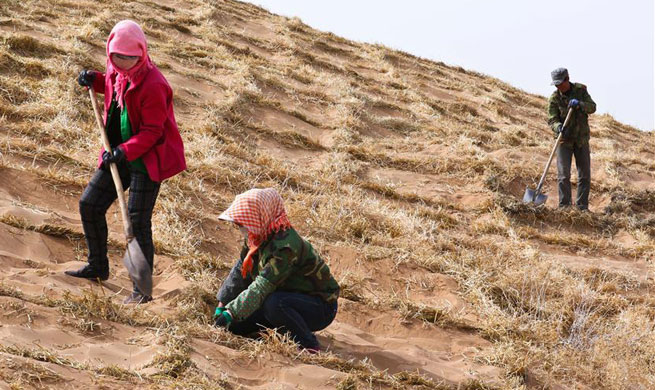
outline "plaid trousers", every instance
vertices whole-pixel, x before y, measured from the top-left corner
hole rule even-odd
[[[108,269],[107,246],[108,232],[106,218],[106,211],[117,198],[117,194],[110,171],[102,167],[94,173],[91,180],[85,189],[79,202],[79,207],[83,228],[88,249],[88,263],[99,269]],[[152,214],[161,184],[150,180],[147,174],[130,169],[126,161],[122,161],[118,166],[119,173],[124,189],[129,189],[128,210],[132,225],[134,235],[151,267],[153,270],[154,247],[152,238],[151,221]]]

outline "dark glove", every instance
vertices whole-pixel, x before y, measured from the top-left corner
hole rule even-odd
[[[232,317],[228,311],[224,310],[220,312],[220,314],[215,318],[214,322],[214,326],[228,328],[232,321]],[[218,309],[217,307],[217,311],[218,313]]]
[[[87,70],[83,70],[79,73],[77,81],[79,85],[85,87],[92,87],[94,81],[97,73],[95,71]]]
[[[575,99],[571,99],[568,104],[568,108],[575,108],[575,109],[579,108],[580,103],[579,100]]]
[[[123,160],[125,159],[125,155],[121,147],[117,146],[110,154],[110,152],[104,151],[102,157],[103,164],[105,167],[109,167],[109,164],[113,163],[117,164]]]

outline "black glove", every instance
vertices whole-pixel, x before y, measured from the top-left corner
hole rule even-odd
[[[564,127],[563,124],[560,124],[558,127],[558,131],[557,129],[558,134],[562,133],[562,138],[566,138],[569,136],[568,131],[569,129]]]
[[[228,311],[226,310],[225,310],[215,317],[214,326],[228,328],[232,321],[232,317]]]
[[[109,164],[113,163],[117,164],[123,160],[125,159],[125,155],[121,147],[117,146],[111,153],[104,151],[102,157],[103,165],[108,168]]]
[[[85,87],[92,87],[94,81],[97,73],[95,71],[87,70],[83,70],[79,73],[77,81],[79,85]]]

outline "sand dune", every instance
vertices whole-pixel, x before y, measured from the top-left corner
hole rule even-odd
[[[551,168],[545,188],[547,207],[538,210],[519,203],[525,188],[536,185],[554,140],[545,122],[545,97],[529,94],[485,75],[374,45],[352,42],[237,1],[104,2],[47,0],[38,2],[8,2],[0,8],[0,262],[0,388],[297,389],[652,389],[652,275],[655,149],[653,138],[607,116],[592,116],[592,213],[556,209],[555,167]],[[70,278],[62,272],[82,266],[87,256],[77,202],[93,171],[100,144],[87,95],[73,81],[79,69],[104,67],[104,41],[113,24],[128,17],[143,24],[154,60],[174,88],[176,115],[186,146],[189,170],[163,184],[153,219],[156,252],[153,302],[136,307],[120,305],[132,286],[120,259],[125,249],[117,206],[108,211],[111,278],[102,284]],[[274,186],[281,191],[294,226],[320,250],[342,286],[339,312],[333,325],[318,333],[326,352],[312,356],[273,332],[260,340],[240,338],[210,326],[216,290],[238,255],[239,232],[216,219],[237,193],[253,187]]]

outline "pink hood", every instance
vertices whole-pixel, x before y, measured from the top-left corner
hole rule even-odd
[[[116,24],[112,30],[108,38],[106,47],[107,57],[107,69],[108,73],[116,72],[117,74],[114,90],[116,94],[118,106],[123,109],[125,88],[128,82],[134,85],[138,84],[140,80],[153,66],[148,54],[146,37],[141,28],[136,22],[129,20],[123,20]],[[116,66],[112,61],[111,54],[121,54],[127,56],[138,56],[139,60],[135,66],[128,70],[124,70]]]

